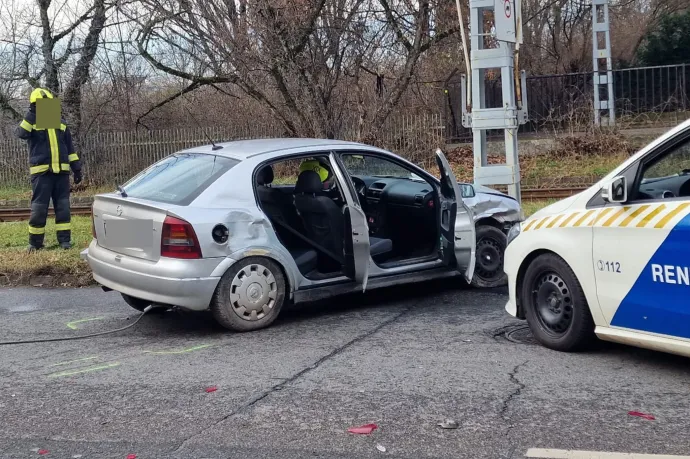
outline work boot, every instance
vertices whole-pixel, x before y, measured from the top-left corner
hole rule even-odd
[[[72,243],[70,242],[61,242],[60,245],[61,248],[65,250],[71,249],[72,247]]]
[[[43,246],[38,246],[29,245],[27,251],[29,253],[33,253],[39,250],[43,249]]]

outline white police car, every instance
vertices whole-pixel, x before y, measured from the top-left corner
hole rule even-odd
[[[509,280],[509,301],[505,309],[512,315],[527,320],[535,338],[549,348],[564,351],[579,350],[592,342],[594,337],[641,347],[690,356],[690,120],[661,136],[625,162],[597,184],[579,194],[546,207],[510,230],[504,268]]]

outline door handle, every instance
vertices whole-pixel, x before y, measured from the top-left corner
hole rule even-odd
[[[352,233],[354,236],[358,236],[359,234],[358,232],[353,230]]]

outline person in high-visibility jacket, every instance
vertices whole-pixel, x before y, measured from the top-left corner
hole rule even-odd
[[[43,248],[46,223],[50,199],[52,199],[55,215],[57,238],[60,248],[71,249],[70,198],[70,170],[74,173],[74,184],[80,183],[82,179],[81,164],[78,154],[74,150],[71,133],[61,117],[59,125],[37,125],[37,101],[45,98],[50,99],[56,98],[48,89],[37,88],[30,94],[30,107],[24,119],[16,129],[17,137],[28,141],[30,169],[32,189],[31,212],[29,223],[29,252]]]

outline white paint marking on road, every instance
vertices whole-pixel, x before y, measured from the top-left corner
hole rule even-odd
[[[547,449],[531,448],[526,453],[525,457],[530,458],[555,459],[690,459],[690,456],[666,455],[629,453],[613,452],[601,452],[591,451],[569,450]]]

